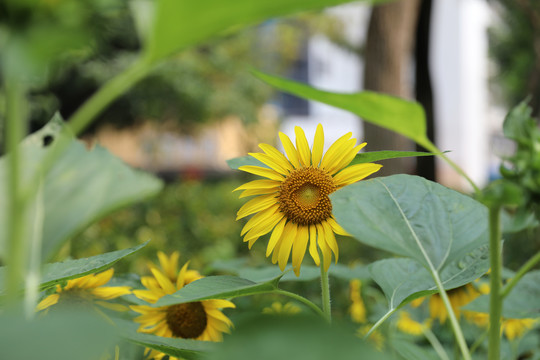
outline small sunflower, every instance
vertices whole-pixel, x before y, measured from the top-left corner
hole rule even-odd
[[[206,300],[202,301],[158,307],[143,305],[132,305],[131,309],[140,314],[134,320],[140,324],[138,332],[149,333],[164,337],[172,337],[210,341],[221,341],[223,332],[229,333],[233,323],[220,310],[224,308],[234,308],[235,304],[225,300]],[[135,296],[152,304],[156,303],[161,297],[175,292],[191,282],[204,277],[194,270],[188,270],[188,262],[178,271],[179,252],[173,252],[170,257],[159,251],[158,256],[161,268],[156,267],[152,263],[149,267],[153,276],[142,277],[141,282],[147,290],[133,290]],[[155,350],[147,349],[145,353],[149,358],[159,360],[167,355]],[[168,357],[172,360],[177,358]]]
[[[287,157],[275,148],[266,144],[259,144],[264,153],[249,153],[268,167],[254,166],[242,166],[238,169],[266,178],[244,184],[235,190],[244,190],[239,197],[256,196],[241,207],[237,214],[237,220],[255,214],[246,224],[241,233],[250,249],[259,237],[272,232],[267,247],[266,256],[272,254],[272,263],[278,262],[280,269],[284,270],[292,252],[292,262],[295,273],[299,275],[301,264],[307,248],[317,266],[321,266],[318,247],[322,252],[324,268],[328,270],[333,252],[336,262],[338,258],[338,247],[334,233],[348,235],[334,219],[329,195],[338,189],[367,177],[381,168],[379,164],[367,163],[348,166],[365,143],[356,146],[356,139],[351,138],[352,133],[347,133],[332,144],[323,157],[324,140],[323,127],[318,124],[311,151],[303,129],[295,126],[296,148],[287,135],[279,133]]]
[[[104,285],[112,278],[114,271],[112,268],[98,274],[91,274],[79,278],[68,280],[66,286],[63,287],[59,285],[56,286],[56,292],[44,298],[37,306],[37,311],[45,310],[56,304],[69,305],[98,305],[115,310],[127,310],[124,306],[108,302],[103,300],[110,300],[131,293],[130,287],[126,286],[105,287]]]
[[[397,323],[397,328],[401,331],[413,335],[420,335],[424,333],[425,329],[430,328],[431,322],[428,318],[428,320],[424,322],[419,322],[411,318],[410,314],[405,311],[401,311]]]
[[[537,319],[527,318],[519,319],[505,318],[501,318],[501,332],[505,335],[507,339],[511,341],[517,338],[521,337],[529,330],[533,328],[538,321]],[[488,327],[489,323],[489,314],[477,312],[469,311],[467,319],[472,322],[476,325],[480,327]]]
[[[270,307],[265,307],[262,311],[263,314],[274,315],[293,315],[297,314],[301,312],[301,308],[294,304],[290,302],[283,304],[279,302],[273,302]]]

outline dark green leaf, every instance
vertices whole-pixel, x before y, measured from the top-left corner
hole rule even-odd
[[[164,296],[154,306],[163,306],[212,299],[224,299],[270,292],[277,289],[277,285],[282,275],[268,281],[258,283],[242,278],[231,276],[210,276],[195,281],[185,286],[173,294]]]
[[[343,93],[337,93],[319,90],[304,84],[255,71],[254,74],[269,84],[280,90],[308,99],[320,102],[349,111],[361,117],[363,120],[399,133],[413,140],[424,147],[433,147],[426,134],[426,123],[424,110],[419,103],[407,101],[396,97],[367,91],[347,94]]]
[[[527,101],[523,101],[516,106],[509,112],[504,121],[503,126],[503,132],[506,137],[514,140],[519,142],[529,137],[529,133],[531,126],[531,121],[534,125],[534,121],[531,117],[532,109],[527,105]]]

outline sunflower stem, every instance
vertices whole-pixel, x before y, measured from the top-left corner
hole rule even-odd
[[[490,305],[488,339],[488,360],[496,360],[500,359],[500,332],[502,308],[502,297],[500,292],[502,280],[501,270],[502,266],[501,236],[500,219],[500,206],[491,206],[489,210],[490,244],[490,265],[491,269],[490,278]]]
[[[507,283],[502,290],[500,295],[503,300],[511,291],[517,284],[525,274],[539,262],[540,262],[540,250],[522,266],[517,272],[515,276],[511,279]]]
[[[450,301],[446,292],[439,277],[438,272],[434,271],[432,274],[441,298],[442,299],[448,314],[449,319],[460,350],[464,360],[471,360],[471,356],[464,337],[463,333],[459,324],[456,316],[452,308]]]
[[[444,348],[433,332],[429,329],[429,327],[424,325],[422,328],[422,332],[433,348],[438,355],[441,360],[450,360],[450,359]]]
[[[377,321],[364,336],[363,339],[368,339],[371,334],[387,319],[393,314],[395,310],[394,311],[390,311],[388,312]]]
[[[324,312],[315,304],[306,298],[294,293],[286,291],[281,289],[276,289],[278,290],[274,290],[274,293],[290,297],[306,305],[316,313],[326,319],[326,316]]]
[[[328,273],[325,269],[324,259],[322,259],[320,264],[321,274],[321,284],[322,298],[322,302],[323,310],[325,317],[330,324],[331,322],[331,302],[330,297],[329,280]]]

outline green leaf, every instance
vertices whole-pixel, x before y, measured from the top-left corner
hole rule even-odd
[[[60,137],[69,137],[71,142],[48,174],[43,178],[44,218],[42,253],[42,259],[50,258],[65,241],[84,229],[88,225],[114,210],[156,194],[163,186],[161,181],[151,175],[133,170],[100,146],[96,146],[89,152],[82,143],[71,136],[65,129],[62,119],[57,114],[46,127],[26,138],[21,146],[22,163],[23,186],[29,188],[30,182],[40,178],[40,162]],[[6,156],[0,158],[0,198],[5,198],[7,171]],[[0,201],[0,228],[5,229],[7,218],[5,201]],[[0,257],[5,257],[6,235],[3,230],[0,234]],[[33,224],[32,219],[26,219],[28,224]],[[32,229],[25,229],[30,233]],[[54,141],[47,146],[49,141]]]
[[[186,359],[198,359],[202,353],[207,353],[215,348],[215,343],[204,341],[200,341],[188,339],[176,338],[170,338],[140,333],[136,330],[139,325],[132,322],[121,320],[115,320],[121,329],[121,336],[125,339],[133,343],[156,350],[171,356]]]
[[[405,258],[394,258],[392,259],[386,259],[374,262],[369,267],[373,280],[381,287],[389,303],[389,314],[413,300],[420,297],[436,293],[438,292],[436,285],[430,272],[414,260]],[[488,246],[484,245],[469,254],[463,258],[447,265],[440,273],[441,282],[446,290],[457,288],[473,281],[487,272],[489,268],[489,253]]]
[[[532,110],[527,104],[527,101],[523,101],[509,111],[506,117],[503,124],[503,132],[506,137],[513,140],[520,142],[528,139],[529,135],[530,129],[534,127],[535,121],[531,118]]]
[[[285,92],[308,99],[316,101],[349,111],[361,117],[363,120],[396,132],[409,138],[427,148],[434,148],[427,136],[425,114],[422,107],[419,103],[408,101],[395,97],[367,91],[355,93],[337,93],[319,90],[307,85],[257,71],[253,71],[256,76],[276,88]]]
[[[114,327],[109,324],[97,312],[85,312],[78,308],[77,311],[58,310],[30,321],[22,316],[18,316],[13,313],[3,313],[0,317],[0,359],[29,359],[52,360],[93,360],[101,358],[114,347],[119,338]]]
[[[86,258],[79,259],[47,264],[43,266],[40,288],[43,290],[53,286],[59,283],[70,279],[77,278],[90,274],[104,271],[126,256],[130,255],[147,245],[148,241],[143,244],[127,249],[110,252]],[[0,269],[0,295],[5,287],[3,286],[5,266]]]
[[[286,317],[259,316],[235,325],[234,335],[229,337],[222,343],[218,343],[215,351],[207,355],[204,359],[213,360],[227,360],[231,359],[240,360],[268,360],[283,359],[306,360],[349,360],[368,359],[387,360],[396,358],[386,352],[377,350],[369,341],[364,341],[354,335],[355,329],[344,326],[336,321],[330,326],[319,318],[307,318],[302,316]]]
[[[420,360],[436,360],[440,358],[433,352],[433,350],[424,348],[417,345],[409,339],[392,338],[390,341],[390,345],[402,358],[407,360],[411,359]]]
[[[173,294],[167,295],[163,297],[156,302],[155,306],[165,306],[184,303],[212,299],[226,299],[238,297],[271,292],[277,289],[277,285],[283,275],[280,275],[270,280],[258,283],[245,279],[237,277],[224,275],[226,276],[210,276],[195,281],[185,286]]]
[[[504,300],[503,305],[502,314],[503,318],[511,319],[540,318],[540,313],[539,301],[540,297],[540,270],[536,270],[525,274]],[[465,306],[464,309],[478,312],[489,313],[489,295],[483,295]]]
[[[376,151],[372,152],[365,152],[357,154],[350,165],[379,161],[389,159],[409,157],[428,156],[438,155],[437,154],[428,152],[400,151]],[[251,156],[244,156],[227,160],[227,163],[231,169],[236,170],[241,166],[250,165],[268,168],[269,167]]]
[[[407,175],[395,175],[358,182],[345,187],[330,195],[333,206],[333,213],[339,224],[359,241],[377,248],[402,256],[411,258],[417,261],[430,271],[441,271],[449,264],[460,260],[473,250],[488,243],[488,227],[487,210],[483,205],[467,196],[420,177]]]
[[[248,0],[240,0],[224,2],[220,0],[201,0],[197,1],[179,0],[158,0],[156,4],[155,15],[152,28],[146,50],[147,58],[151,61],[158,60],[190,46],[204,42],[211,38],[275,17],[302,11],[322,8],[347,2],[349,0],[260,0],[256,1]]]

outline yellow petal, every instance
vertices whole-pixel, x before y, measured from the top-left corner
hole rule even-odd
[[[186,284],[185,280],[186,278],[186,274],[188,270],[189,261],[185,263],[181,269],[177,277],[176,286],[177,289],[181,289]]]
[[[120,296],[126,295],[131,293],[131,288],[128,286],[118,286],[116,287],[102,287],[96,288],[91,291],[94,295],[100,298],[105,300],[109,300]]]
[[[103,285],[109,282],[112,277],[114,273],[114,269],[113,268],[109,268],[109,269],[105,271],[98,274],[93,274],[93,280],[91,285],[88,284],[87,287],[98,287]]]
[[[273,231],[271,235],[270,239],[268,243],[266,253],[266,257],[267,257],[271,254],[282,235],[287,219],[283,218],[276,226]]]
[[[325,234],[325,239],[328,245],[334,254],[335,258],[335,262],[337,263],[339,255],[339,251],[335,236],[330,225],[329,225],[327,221],[323,221],[322,224]]]
[[[248,221],[243,228],[240,235],[242,236],[247,232],[254,227],[258,225],[262,222],[273,216],[279,208],[279,205],[275,204],[277,205],[272,206],[269,208],[263,211],[261,211],[256,214],[251,218]]]
[[[162,295],[155,292],[150,291],[146,290],[133,290],[133,294],[138,298],[148,302],[151,303],[155,303],[160,298],[166,294],[164,292],[162,292]]]
[[[327,272],[331,262],[331,251],[325,239],[325,233],[322,225],[320,224],[316,224],[317,232],[317,242],[323,256],[321,267],[323,264],[326,272]]]
[[[260,195],[267,195],[272,194],[277,195],[278,191],[279,191],[279,187],[274,187],[276,188],[266,189],[247,189],[242,192],[239,197],[239,198],[243,198],[251,196]]]
[[[357,152],[354,152],[356,141],[357,140],[353,138],[341,144],[335,148],[333,152],[328,151],[326,155],[330,152],[328,159],[328,165],[324,168],[328,173],[332,175],[342,169],[338,166],[346,156],[355,156]]]
[[[294,243],[297,231],[297,225],[291,222],[288,222],[285,227],[284,231],[281,245],[279,251],[278,263],[281,271],[284,271],[288,261],[293,243]]]
[[[324,147],[324,135],[323,128],[321,124],[318,124],[317,127],[315,134],[314,139],[312,150],[312,163],[314,167],[318,167],[322,158]]]
[[[298,230],[296,238],[293,243],[292,256],[292,262],[295,274],[299,276],[301,264],[304,257],[309,239],[309,226],[298,226]]]
[[[278,223],[282,219],[284,218],[284,214],[278,211],[273,215],[265,219],[255,226],[246,234],[244,238],[244,242],[256,237],[259,237],[264,235],[271,231]]]
[[[238,167],[239,170],[254,174],[255,175],[261,176],[269,179],[279,181],[283,181],[284,177],[274,170],[272,169],[255,166],[247,165],[243,166]]]
[[[374,173],[380,169],[383,165],[371,163],[366,163],[364,164],[359,164],[348,167],[344,169],[334,176],[334,182],[338,188],[346,185],[351,184],[364,178]]]
[[[104,301],[98,301],[95,301],[96,304],[107,309],[120,312],[124,312],[129,310],[130,309],[126,306],[121,304]]]
[[[43,310],[49,307],[58,303],[59,298],[59,294],[51,294],[42,300],[37,306],[36,310],[39,311]]]
[[[240,186],[233,190],[233,192],[240,190],[255,189],[272,189],[280,186],[281,182],[280,182],[273,180],[269,180],[264,179],[260,180],[257,180],[251,181]]]
[[[159,251],[157,255],[162,269],[167,276],[171,279],[177,278],[176,277],[178,269],[178,262],[180,254],[179,251],[174,251],[169,258],[163,251]]]
[[[316,226],[314,225],[310,225],[309,228],[309,250],[310,254],[314,261],[317,266],[320,266],[320,258],[318,253],[317,244],[317,235]]]
[[[353,236],[348,233],[337,223],[333,217],[331,217],[326,220],[330,225],[334,233],[344,236]]]
[[[152,267],[151,271],[163,290],[166,294],[173,294],[177,290],[176,288],[170,280],[166,276],[156,269]]]
[[[302,128],[295,126],[296,143],[299,155],[300,155],[300,160],[303,167],[309,167],[311,163],[311,154],[307,140],[304,132]]]
[[[348,166],[358,153],[367,143],[364,142],[364,143],[352,148],[352,150],[346,152],[340,161],[336,162],[335,168],[334,166],[330,168],[326,170],[332,174]]]
[[[272,146],[271,145],[263,144],[259,144],[259,146],[264,152],[270,156],[278,163],[291,172],[294,168],[293,167],[287,158],[282,153]]]
[[[321,163],[321,168],[325,169],[331,165],[331,161],[330,160],[336,156],[336,148],[339,148],[342,144],[346,143],[352,135],[351,131],[341,137],[332,144],[323,157]]]
[[[238,211],[236,221],[244,217],[248,216],[252,214],[266,209],[270,207],[275,204],[277,201],[274,195],[263,195],[252,199],[245,203]]]
[[[264,153],[249,153],[249,155],[253,157],[271,168],[277,172],[283,175],[287,175],[290,171],[285,167],[284,167],[279,163],[275,161],[272,157]]]
[[[281,141],[286,153],[289,160],[294,167],[295,168],[300,168],[300,163],[298,155],[298,153],[295,148],[293,144],[288,136],[281,132],[279,134]]]

